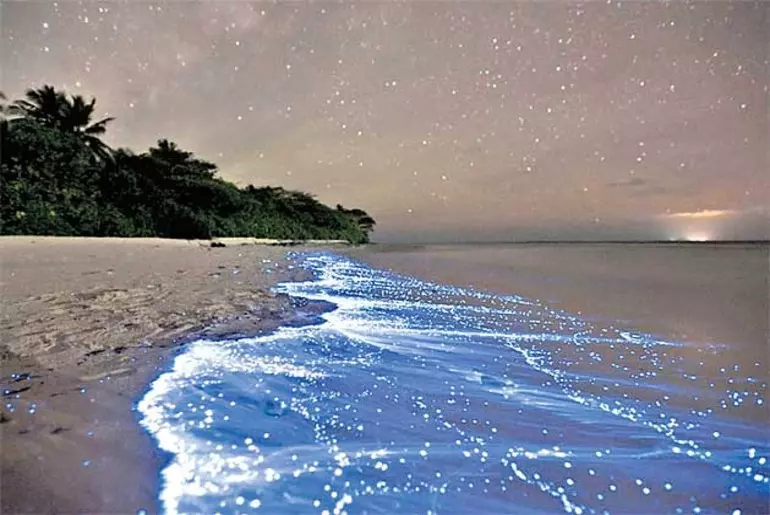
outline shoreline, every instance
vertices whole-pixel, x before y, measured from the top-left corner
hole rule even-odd
[[[15,237],[0,239],[0,257],[2,280],[2,339],[0,343],[1,382],[3,395],[1,431],[3,444],[0,501],[1,513],[55,513],[59,512],[156,513],[159,509],[160,472],[168,457],[156,447],[153,437],[141,426],[137,403],[189,342],[204,338],[214,339],[267,333],[299,316],[287,296],[269,292],[277,282],[304,279],[303,272],[287,267],[286,249],[253,243],[216,249],[178,240]]]

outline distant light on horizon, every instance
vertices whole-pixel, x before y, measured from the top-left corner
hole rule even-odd
[[[709,241],[713,239],[711,235],[707,233],[703,232],[692,232],[694,233],[689,233],[685,235],[684,240],[692,242],[702,242]]]
[[[667,240],[674,242],[678,241],[697,242],[703,242],[717,240],[720,238],[713,233],[715,231],[699,229],[684,229],[670,234]]]

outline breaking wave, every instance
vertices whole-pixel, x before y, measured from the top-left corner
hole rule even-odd
[[[161,503],[167,513],[189,512],[360,513],[519,513],[564,511],[568,513],[754,513],[766,511],[770,489],[770,447],[766,427],[766,363],[754,362],[751,370],[740,369],[722,346],[670,341],[588,321],[533,300],[442,285],[389,273],[328,252],[294,254],[295,265],[311,271],[315,280],[280,284],[276,289],[300,303],[321,301],[335,305],[318,324],[282,328],[269,335],[225,341],[200,340],[188,346],[138,403],[142,423],[171,458],[162,473]]]

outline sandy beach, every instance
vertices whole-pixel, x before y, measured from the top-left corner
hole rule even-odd
[[[0,239],[2,335],[0,342],[3,398],[2,419],[2,483],[0,511],[4,513],[135,513],[140,510],[156,511],[157,474],[162,458],[154,449],[149,436],[139,427],[133,402],[181,344],[201,336],[259,332],[276,326],[292,314],[287,299],[269,293],[270,287],[290,273],[283,259],[285,248],[229,240],[224,248],[212,248],[208,242],[149,239],[114,239],[13,237]]]

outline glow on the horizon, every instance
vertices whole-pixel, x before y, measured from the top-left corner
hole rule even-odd
[[[712,239],[709,234],[700,232],[701,233],[691,233],[687,234],[684,238],[686,241],[697,242],[704,242],[709,241]]]

